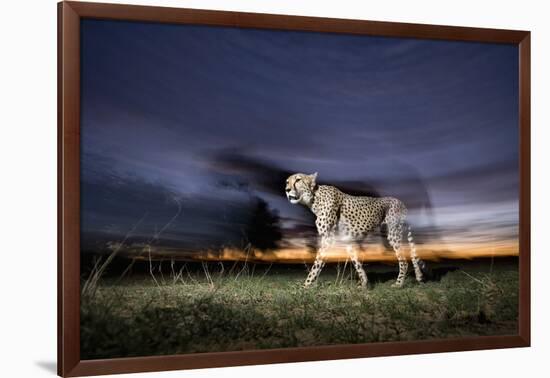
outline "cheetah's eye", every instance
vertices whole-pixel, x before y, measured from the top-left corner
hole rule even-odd
[[[302,180],[301,179],[300,177],[299,177],[298,178],[297,177],[295,181],[296,183]]]

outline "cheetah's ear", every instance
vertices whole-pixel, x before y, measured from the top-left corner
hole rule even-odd
[[[315,187],[316,183],[316,181],[318,174],[316,171],[315,173],[314,173],[310,175],[309,176],[311,180],[311,183],[312,187]]]

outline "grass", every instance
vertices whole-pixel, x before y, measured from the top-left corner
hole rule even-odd
[[[214,273],[209,276],[198,270],[173,282],[172,278],[156,276],[156,282],[148,275],[125,278],[120,282],[113,278],[102,279],[94,296],[81,296],[81,354],[84,359],[273,348],[443,338],[480,335],[517,334],[518,300],[518,266],[496,265],[490,271],[488,266],[468,265],[444,275],[437,281],[417,285],[410,276],[402,289],[391,288],[396,272],[369,274],[370,286],[368,292],[358,288],[355,281],[338,276],[333,268],[325,269],[318,284],[311,289],[302,289],[305,271],[293,269],[273,269],[267,272],[260,266],[253,274],[248,269],[240,274]]]

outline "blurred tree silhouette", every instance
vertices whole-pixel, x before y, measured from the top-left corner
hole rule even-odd
[[[278,247],[278,243],[282,237],[282,233],[280,223],[280,218],[276,210],[270,209],[267,202],[258,197],[254,197],[254,204],[251,216],[245,230],[246,237],[253,247],[262,250],[274,249]]]

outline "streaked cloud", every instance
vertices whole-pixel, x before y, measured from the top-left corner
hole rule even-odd
[[[283,196],[284,177],[293,171],[319,172],[319,182],[336,185],[349,193],[397,196],[407,203],[421,243],[428,245],[508,242],[517,237],[518,155],[518,75],[517,47],[511,45],[402,39],[317,33],[87,20],[82,21],[82,160],[83,240],[104,240],[125,234],[139,218],[146,217],[135,232],[135,243],[143,242],[175,214],[174,198],[182,207],[182,217],[163,234],[165,246],[196,249],[240,240],[238,225],[246,219],[254,198],[262,198],[281,217],[286,237],[310,238],[313,234],[311,215],[305,209],[290,205]]]

